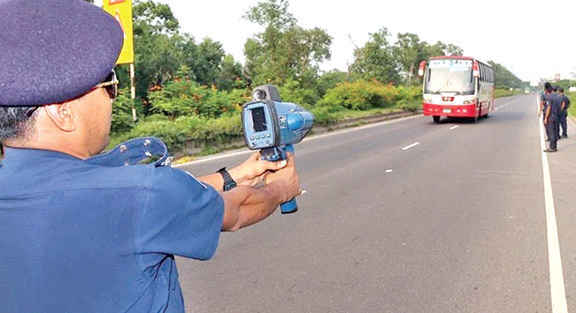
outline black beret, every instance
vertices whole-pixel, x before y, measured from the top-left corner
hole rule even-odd
[[[30,106],[57,103],[77,97],[88,91],[103,80],[114,67],[123,43],[123,32],[121,26],[112,16],[96,6],[80,0],[0,0],[0,106]]]

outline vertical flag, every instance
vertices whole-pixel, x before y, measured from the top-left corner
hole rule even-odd
[[[133,43],[132,16],[132,0],[103,0],[103,9],[113,16],[120,24],[124,32],[124,42],[121,53],[117,62],[117,64],[129,64],[134,62]]]
[[[133,39],[132,14],[132,0],[103,0],[103,9],[114,17],[120,24],[124,33],[124,43],[119,57],[116,64],[130,64],[131,102],[132,100],[132,113],[133,121],[137,122],[136,111],[134,105],[135,96],[134,73],[134,62]]]

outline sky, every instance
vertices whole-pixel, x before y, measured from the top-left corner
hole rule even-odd
[[[546,2],[519,0],[490,0],[472,1],[450,0],[341,0],[337,1],[321,0],[288,0],[288,10],[297,20],[298,26],[308,29],[316,27],[323,29],[333,38],[331,49],[331,59],[320,64],[321,69],[326,71],[336,68],[344,72],[353,61],[354,46],[362,47],[370,38],[370,33],[375,33],[385,26],[392,35],[390,39],[393,44],[398,33],[414,33],[422,40],[434,45],[437,41],[458,46],[464,50],[464,54],[485,61],[493,61],[507,68],[523,81],[530,81],[550,78],[559,73],[562,79],[574,78],[576,74],[576,52],[571,51],[576,45],[574,36],[576,25],[573,19],[576,9],[576,0],[559,0]],[[199,44],[205,37],[220,42],[227,54],[232,54],[237,61],[244,62],[243,47],[247,39],[263,31],[262,27],[243,19],[242,15],[263,0],[206,0],[200,1],[178,0],[154,0],[169,5],[180,24],[180,31],[191,34]]]

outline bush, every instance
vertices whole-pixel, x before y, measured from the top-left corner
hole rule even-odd
[[[187,80],[176,80],[168,82],[160,89],[154,91],[150,91],[148,95],[152,113],[166,115],[173,119],[180,116],[193,115],[197,115],[208,118],[215,118],[227,113],[232,112],[239,113],[239,107],[233,103],[226,92],[220,92],[214,89],[199,85],[195,82]]]
[[[230,91],[227,94],[231,104],[233,105],[239,110],[242,106],[243,105],[252,101],[252,91],[248,89],[234,89]]]
[[[114,137],[109,146],[112,147],[122,142],[133,138],[150,136],[159,138],[165,142],[170,151],[177,151],[189,146],[202,148],[208,146],[220,146],[229,144],[235,140],[242,138],[243,133],[240,114],[234,115],[223,116],[219,118],[211,119],[202,118],[197,116],[183,116],[172,121],[157,115],[152,116],[143,121],[139,122],[131,131],[121,136]]]
[[[198,126],[194,133],[191,133],[189,140],[194,141],[202,145],[224,145],[230,143],[234,140],[243,137],[243,132],[240,114],[235,116],[229,116],[213,119],[204,120]]]
[[[289,79],[283,86],[279,88],[280,96],[282,101],[294,103],[306,108],[311,108],[319,99],[317,91],[311,88],[303,88],[298,80]]]
[[[314,116],[316,125],[330,125],[335,124],[341,120],[342,116],[339,111],[331,110],[331,107],[322,106],[324,107],[315,107],[310,110]]]
[[[113,118],[111,124],[111,132],[116,134],[128,132],[134,125],[132,117],[132,103],[130,95],[130,91],[126,88],[122,88],[124,89],[120,90],[117,99],[113,103],[112,110]]]
[[[419,100],[413,99],[411,100],[407,99],[403,99],[398,102],[397,107],[402,110],[411,112],[415,112],[422,107],[422,100],[418,99]]]
[[[365,81],[359,81],[355,82],[338,84],[335,88],[328,90],[323,99],[318,102],[318,106],[322,106],[329,107],[336,106],[352,110],[368,110],[374,108],[386,108],[395,106],[399,101],[404,100],[408,102],[422,97],[422,94],[417,87],[406,88],[387,85],[374,81],[367,82]]]
[[[495,94],[495,98],[499,98],[504,97],[511,96],[515,95],[519,93],[518,91],[511,91],[508,89],[495,89],[494,96]]]
[[[566,95],[569,97],[570,101],[570,106],[568,110],[570,116],[576,116],[576,92],[566,92]]]
[[[122,135],[116,134],[110,146],[132,138],[147,136],[158,137],[166,143],[171,151],[181,151],[190,148],[200,148],[204,149],[225,147],[234,142],[242,139],[241,106],[252,100],[251,89],[235,89],[228,92],[222,92],[198,85],[194,82],[177,80],[166,84],[162,89],[150,92],[150,103],[154,114],[141,119],[135,126],[124,121],[124,124],[119,123],[117,128],[128,129]],[[315,125],[332,125],[351,115],[350,111],[376,110],[398,108],[409,111],[415,111],[420,108],[422,100],[422,90],[418,87],[397,87],[372,81],[343,82],[328,90],[321,100],[314,103],[317,93],[301,87],[298,81],[292,80],[280,89],[283,101],[295,103],[307,108],[315,115]],[[120,100],[118,107],[125,111],[127,100]],[[359,111],[352,113],[358,116]],[[125,114],[125,118],[130,116]]]
[[[170,149],[171,150],[181,147],[186,141],[186,132],[182,129],[175,127],[174,122],[168,121],[144,121],[146,122],[141,122],[129,132],[113,139],[110,146],[114,146],[122,142],[131,139],[141,137],[157,137],[163,140]]]

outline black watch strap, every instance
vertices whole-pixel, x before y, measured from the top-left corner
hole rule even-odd
[[[237,185],[235,181],[233,179],[228,172],[225,167],[220,169],[217,172],[221,174],[223,178],[224,181],[223,188],[224,191],[228,191],[236,187]]]

